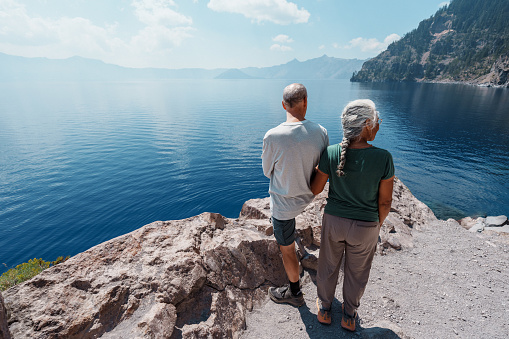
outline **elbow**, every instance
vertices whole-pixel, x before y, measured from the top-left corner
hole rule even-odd
[[[323,188],[321,189],[315,187],[311,187],[311,192],[315,195],[316,195],[320,194],[323,190]]]
[[[386,199],[382,201],[379,201],[379,206],[382,207],[389,208],[390,210],[392,203],[392,198],[390,199]]]
[[[316,195],[320,194],[323,190],[325,185],[319,185],[315,183],[315,184],[312,183],[310,187],[311,191],[314,195]]]

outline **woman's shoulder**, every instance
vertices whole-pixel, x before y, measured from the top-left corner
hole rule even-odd
[[[334,159],[337,159],[340,153],[340,148],[339,144],[332,144],[334,145],[330,145],[322,152],[321,157],[322,161],[325,161],[325,159],[328,159],[328,161],[334,161]]]
[[[372,153],[372,157],[377,159],[380,161],[393,162],[393,158],[391,153],[387,150],[382,148],[380,148],[373,146],[372,148],[374,152]]]
[[[340,150],[341,148],[340,144],[339,143],[337,144],[329,145],[326,150],[328,154],[331,154],[332,152],[336,152]]]
[[[384,154],[391,155],[391,154],[388,150],[374,146],[369,149],[371,149],[379,153]]]

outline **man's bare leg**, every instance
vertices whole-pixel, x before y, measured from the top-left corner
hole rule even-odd
[[[298,282],[300,277],[299,276],[299,262],[296,255],[295,248],[295,241],[291,245],[285,246],[280,245],[280,249],[282,254],[284,267],[290,282]]]

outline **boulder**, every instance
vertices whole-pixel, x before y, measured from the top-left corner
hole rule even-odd
[[[485,227],[484,230],[486,231],[490,231],[498,233],[509,233],[509,225],[505,225],[503,226],[489,227]]]
[[[458,221],[460,225],[464,228],[468,230],[472,228],[473,226],[477,224],[479,218],[474,219],[470,217],[467,217],[463,218]]]
[[[7,310],[4,304],[4,302],[1,292],[0,295],[0,338],[5,339],[9,339],[11,338],[7,322],[8,318]]]
[[[503,215],[499,215],[501,216],[489,216],[485,219],[485,223],[486,227],[495,227],[504,225],[507,221],[507,216]]]
[[[191,338],[213,337],[236,338],[244,327],[246,313],[267,299],[267,287],[282,285],[287,281],[278,246],[272,234],[269,198],[249,200],[245,203],[238,219],[228,219],[216,213],[206,213],[187,219],[152,223],[130,233],[98,245],[42,272],[33,278],[4,292],[5,304],[10,313],[8,323],[11,335],[16,338],[176,338],[180,337]],[[412,248],[412,229],[425,227],[426,223],[437,219],[428,207],[416,199],[400,180],[395,179],[392,209],[381,230],[379,249],[384,250]],[[327,196],[327,186],[297,219],[298,247],[302,268],[316,270],[322,218]],[[4,308],[0,306],[0,331],[6,318]]]
[[[12,336],[22,338],[96,338],[101,336],[115,338],[121,337],[140,338],[201,337],[203,333],[213,333],[215,337],[230,337],[240,329],[245,321],[245,313],[266,296],[266,289],[271,285],[279,285],[285,282],[285,275],[277,244],[273,238],[265,235],[247,222],[243,226],[234,225],[234,221],[215,214],[206,213],[184,220],[152,223],[132,232],[96,246],[44,271],[31,279],[4,292],[5,302],[11,312],[9,326]]]
[[[476,223],[471,227],[469,229],[470,232],[480,232],[484,231],[485,227],[485,219],[483,218],[477,218],[476,221]]]
[[[429,207],[414,197],[408,188],[396,177],[394,183],[392,209],[381,228],[380,237],[379,251],[383,252],[392,249],[398,249],[411,248],[413,245],[412,234],[412,229],[420,229],[437,220],[436,217]],[[321,223],[324,209],[326,205],[326,199],[328,195],[328,182],[323,190],[307,207],[296,219],[297,234],[301,239],[303,245],[307,247],[312,246],[320,246]],[[242,221],[253,218],[262,220],[266,220],[266,225],[270,225],[270,197],[262,199],[251,199],[244,204],[239,220]]]

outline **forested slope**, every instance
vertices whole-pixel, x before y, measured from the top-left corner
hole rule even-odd
[[[376,57],[364,63],[362,69],[351,77],[351,81],[362,82],[406,81],[432,81],[449,82],[453,81],[502,86],[509,86],[509,0],[491,0],[487,1],[469,0],[452,0],[450,4],[440,9],[431,17],[421,22],[417,28],[407,34],[400,40],[393,43],[383,52]]]

